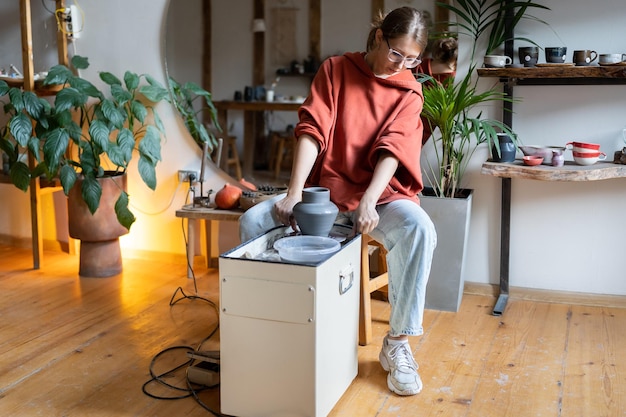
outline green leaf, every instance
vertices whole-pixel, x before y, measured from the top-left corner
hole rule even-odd
[[[101,149],[106,152],[108,148],[110,139],[109,140],[110,131],[106,123],[100,120],[96,120],[91,123],[88,131],[89,135],[92,139],[99,147]]]
[[[70,69],[63,65],[56,65],[51,68],[48,72],[47,76],[44,80],[44,85],[61,85],[66,83],[70,79],[74,77],[74,74],[70,70]]]
[[[102,191],[101,185],[95,178],[90,175],[85,175],[83,181],[81,190],[81,194],[91,213],[91,215],[95,213],[99,205],[101,197]]]
[[[46,101],[39,98],[35,93],[31,92],[24,92],[23,99],[24,107],[29,114],[34,118],[38,120],[43,116],[44,108],[42,101]]]
[[[15,88],[11,88],[9,91],[9,99],[14,108],[16,112],[20,112],[24,109],[23,94],[22,90]]]
[[[116,140],[117,145],[121,152],[124,163],[119,165],[126,167],[128,163],[131,159],[133,150],[135,146],[135,139],[133,133],[128,129],[124,128],[120,129]]]
[[[4,80],[0,80],[0,96],[3,96],[7,94],[10,88],[8,84]]]
[[[131,112],[136,119],[143,123],[146,117],[148,112],[145,106],[141,102],[137,100],[133,100],[130,105],[131,107]]]
[[[123,150],[115,143],[110,143],[107,150],[107,155],[110,161],[117,166],[126,167],[127,164],[124,158]]]
[[[114,102],[109,99],[106,99],[101,102],[100,108],[104,116],[115,128],[120,129],[123,127],[126,120],[125,114],[121,111],[117,107]]]
[[[88,58],[78,55],[74,55],[71,60],[71,63],[73,67],[79,70],[83,69],[87,69],[89,67],[89,63]]]
[[[80,107],[85,104],[87,100],[87,96],[75,88],[71,87],[68,87],[63,89],[58,92],[55,98],[55,106],[57,112],[61,112],[69,110]]]
[[[23,191],[27,191],[31,180],[29,167],[24,163],[20,161],[16,161],[11,167],[9,174],[11,180],[14,185],[19,189]]]
[[[158,130],[153,126],[148,126],[147,128],[146,135],[142,139],[139,144],[139,150],[140,156],[146,158],[154,165],[161,160],[161,149],[160,134]]]
[[[13,117],[10,121],[10,130],[11,134],[15,139],[20,146],[25,147],[30,139],[32,134],[32,128],[33,128],[31,120],[26,114],[20,112]]]
[[[122,84],[120,80],[116,76],[109,72],[100,72],[99,75],[100,79],[106,83],[106,84],[111,86],[114,85],[120,85]]]
[[[129,230],[132,224],[135,222],[136,218],[128,208],[129,204],[129,198],[126,192],[122,191],[115,205],[115,210],[119,223],[127,229]]]
[[[102,99],[103,97],[102,93],[90,82],[82,78],[77,77],[73,77],[68,84],[76,89],[82,93],[88,96],[96,98]]]
[[[59,173],[59,178],[65,194],[69,196],[69,192],[74,185],[76,181],[77,177],[76,172],[70,165],[64,165],[61,169]]]
[[[153,85],[146,86],[142,86],[138,91],[143,95],[149,100],[155,103],[163,100],[169,98],[169,94],[168,90],[161,86]]]
[[[150,189],[155,190],[157,184],[156,175],[155,164],[151,160],[141,155],[138,164],[138,169],[141,177],[144,182]]]
[[[140,79],[138,75],[132,72],[128,71],[126,71],[124,75],[124,81],[127,89],[131,91],[136,89],[139,85]]]
[[[115,84],[111,86],[111,93],[113,98],[119,105],[123,105],[132,99],[132,94],[128,91],[124,89],[125,88],[120,85]]]
[[[67,149],[69,142],[69,135],[66,129],[56,128],[49,133],[46,137],[43,146],[44,157],[47,163],[48,167],[52,172],[56,172],[61,158]]]

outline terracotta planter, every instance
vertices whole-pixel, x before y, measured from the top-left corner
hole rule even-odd
[[[82,179],[79,179],[70,191],[68,199],[68,211],[69,233],[70,237],[81,240],[79,275],[87,277],[108,277],[116,275],[122,272],[122,262],[119,237],[129,232],[118,222],[115,212],[115,204],[122,191],[127,189],[127,178],[125,173],[114,177],[105,177],[98,180],[102,188],[102,194],[100,204],[93,216],[81,196]]]

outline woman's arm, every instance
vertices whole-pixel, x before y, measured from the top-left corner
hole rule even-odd
[[[303,188],[317,158],[319,150],[318,143],[310,135],[303,135],[298,138],[296,146],[289,185],[286,197],[275,204],[274,209],[279,220],[284,224],[290,224],[295,229],[295,221],[293,217],[293,208],[297,203],[301,201]]]
[[[361,199],[354,216],[354,228],[356,232],[363,233],[369,233],[377,226],[379,219],[376,209],[376,205],[381,195],[393,177],[399,165],[399,160],[390,153],[383,153],[378,160],[370,183]]]

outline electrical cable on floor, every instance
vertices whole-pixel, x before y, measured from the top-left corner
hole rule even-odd
[[[188,373],[189,368],[195,364],[196,359],[189,359],[158,375],[154,370],[157,360],[167,353],[172,351],[183,350],[185,354],[202,351],[202,346],[215,335],[219,327],[219,323],[205,339],[200,342],[196,348],[185,345],[169,347],[156,354],[151,361],[149,369],[151,378],[142,385],[142,392],[151,398],[163,400],[175,400],[193,397],[198,404],[216,417],[225,417],[224,415],[212,409],[199,398],[198,393],[213,389],[219,387],[219,383],[211,386],[203,386],[197,387],[190,381]],[[216,303],[206,298],[196,295],[187,295],[181,287],[178,287],[169,302],[170,308],[183,300],[199,300],[208,303],[215,311],[219,318],[219,311]],[[179,395],[166,396],[157,395],[150,392],[148,387],[154,383],[171,390],[183,393]],[[186,387],[181,387],[167,382],[164,378],[173,376],[182,369],[186,369],[185,375]],[[180,297],[176,297],[180,292]]]
[[[175,346],[164,349],[155,355],[152,360],[149,369],[151,379],[145,382],[142,387],[142,392],[151,398],[165,400],[174,400],[192,397],[203,408],[212,414],[217,417],[225,417],[224,415],[212,409],[199,398],[198,393],[219,387],[218,384],[196,388],[189,378],[188,371],[190,367],[194,365],[197,360],[191,358],[169,370],[159,374],[154,371],[154,367],[158,359],[168,352],[179,350],[183,350],[186,354],[201,351],[203,344],[213,337],[219,328],[219,320],[216,326],[205,339],[201,341],[195,349],[190,346]],[[193,301],[198,300],[208,303],[219,319],[219,310],[217,304],[209,299],[198,295],[197,283],[195,273],[187,255],[186,257],[189,269],[192,275],[194,287],[194,295],[187,295],[182,287],[178,287],[173,294],[169,302],[169,306],[172,307],[184,300],[189,300]],[[148,387],[155,383],[172,390],[183,393],[184,394],[169,396],[158,396],[148,391]],[[186,387],[182,387],[171,384],[163,379],[171,376],[182,369],[186,369],[185,373]],[[189,253],[189,243],[185,232],[184,219],[181,219],[182,230],[185,243],[186,255]],[[189,192],[186,198],[185,204],[188,204]]]

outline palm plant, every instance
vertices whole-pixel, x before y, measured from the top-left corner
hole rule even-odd
[[[537,9],[550,10],[548,7],[528,0],[519,1],[509,0],[455,0],[454,5],[437,1],[438,5],[454,13],[458,20],[448,23],[453,27],[461,28],[460,33],[470,37],[473,41],[470,61],[474,62],[479,39],[488,34],[487,45],[485,51],[485,55],[491,54],[507,40],[523,40],[538,46],[534,41],[525,37],[516,37],[511,35],[518,23],[524,19],[532,20],[550,26],[544,21],[529,14],[529,9]]]
[[[497,132],[504,132],[514,138],[514,133],[502,122],[495,120],[482,118],[482,112],[475,116],[470,114],[477,105],[488,102],[513,100],[500,91],[492,90],[478,92],[476,85],[472,82],[471,75],[473,66],[469,72],[458,84],[451,78],[447,79],[440,83],[429,76],[421,76],[420,80],[423,84],[424,104],[422,112],[423,117],[437,136],[433,136],[435,153],[436,167],[427,161],[428,169],[425,174],[438,197],[455,197],[459,188],[460,182],[468,163],[478,146],[483,143],[491,144],[497,141]]]

